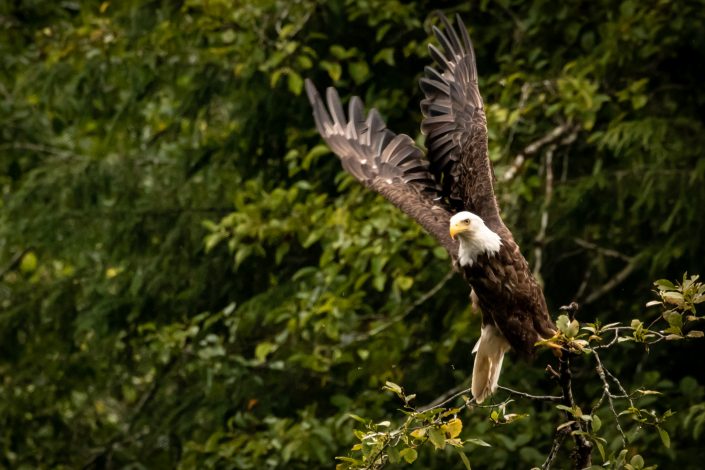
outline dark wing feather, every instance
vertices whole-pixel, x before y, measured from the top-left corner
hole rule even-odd
[[[306,80],[305,88],[312,107],[317,129],[327,144],[340,159],[344,169],[358,180],[383,196],[417,221],[446,248],[453,259],[457,257],[457,245],[450,237],[448,229],[451,212],[441,201],[439,189],[428,167],[428,162],[421,151],[410,137],[403,134],[397,135],[388,129],[376,109],[372,109],[365,119],[363,102],[355,96],[350,100],[347,119],[338,94],[334,88],[328,88],[326,94],[326,107],[311,80]]]
[[[469,210],[480,216],[488,227],[502,237],[502,246],[497,256],[481,256],[474,265],[463,267],[461,271],[474,289],[483,313],[483,321],[495,323],[514,349],[525,355],[531,355],[537,340],[552,336],[555,327],[549,316],[542,290],[534,278],[511,233],[502,222],[494,193],[494,176],[488,154],[486,120],[483,108],[483,101],[479,91],[474,51],[466,28],[458,16],[455,29],[442,15],[443,31],[434,26],[433,31],[442,50],[430,45],[429,51],[438,69],[427,67],[420,84],[426,98],[420,103],[423,114],[422,131],[427,137],[426,143],[429,150],[430,169],[442,186],[442,192],[455,210]]]
[[[429,51],[438,68],[426,67],[425,77],[419,82],[426,98],[420,103],[423,114],[422,131],[427,137],[426,144],[429,151],[430,169],[442,186],[442,190],[455,210],[469,210],[480,216],[490,228],[503,236],[508,232],[501,219],[494,194],[493,182],[494,178],[487,150],[487,130],[482,98],[479,91],[474,51],[466,29],[461,19],[457,16],[457,30],[441,15],[444,31],[433,26],[433,31],[443,51],[430,44]]]

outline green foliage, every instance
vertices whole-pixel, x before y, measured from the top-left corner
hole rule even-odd
[[[449,391],[464,389],[481,320],[468,307],[466,286],[450,276],[447,254],[397,210],[355,183],[318,139],[301,87],[305,77],[356,94],[381,111],[393,129],[420,141],[417,80],[425,65],[435,2],[277,0],[230,2],[212,0],[77,2],[8,1],[0,5],[0,405],[0,468],[330,468],[338,454],[362,461],[380,443],[417,468],[530,468],[543,462],[564,411],[545,403],[518,401],[485,409],[466,406],[451,416],[425,415],[422,406]],[[627,390],[657,390],[664,395],[634,394],[635,411],[620,418],[629,425],[630,451],[621,455],[620,435],[605,405],[587,415],[592,403],[580,405],[616,467],[648,465],[697,467],[705,417],[702,371],[691,368],[700,324],[698,279],[689,279],[657,291],[672,332],[687,339],[662,343],[642,355],[643,348],[660,337],[643,309],[650,280],[703,270],[703,135],[704,2],[595,2],[584,4],[509,1],[504,2],[446,2],[443,8],[464,18],[474,39],[503,214],[531,263],[537,263],[552,308],[575,299],[583,304],[582,317],[603,319],[603,326],[561,321],[562,333],[575,353],[612,341],[617,325],[636,317],[641,323],[616,331],[626,354],[604,357],[604,366],[622,380]],[[542,374],[539,358],[532,366],[506,359],[501,383],[533,393],[547,393],[556,385]],[[417,396],[402,403],[403,417],[391,420],[400,398],[380,391],[387,382],[401,384]],[[602,383],[576,381],[577,397],[600,396]],[[426,430],[425,440],[390,433],[406,427]],[[566,467],[570,456],[560,453],[555,467]],[[376,438],[359,441],[355,428]]]
[[[345,469],[383,468],[387,463],[396,464],[403,463],[412,464],[418,457],[418,449],[428,442],[436,450],[440,451],[448,448],[454,448],[466,468],[470,468],[469,460],[465,452],[465,447],[480,446],[491,446],[481,439],[475,438],[460,439],[463,423],[457,416],[468,404],[467,398],[463,397],[466,403],[460,407],[448,409],[438,406],[420,410],[411,404],[417,395],[406,395],[401,387],[397,384],[387,381],[383,389],[394,393],[403,403],[403,412],[406,416],[405,421],[398,428],[390,429],[391,421],[384,421],[374,423],[356,415],[349,415],[356,421],[364,425],[364,430],[355,430],[354,434],[360,442],[355,444],[351,449],[353,457],[336,457],[341,462],[336,468]]]
[[[668,322],[669,328],[665,330],[669,334],[666,339],[681,339],[685,336],[693,338],[700,338],[704,336],[702,331],[690,328],[693,324],[697,325],[704,318],[696,311],[696,305],[705,301],[705,284],[698,282],[699,276],[695,275],[688,278],[686,273],[683,277],[683,282],[676,285],[665,279],[658,280],[654,284],[657,289],[657,293],[661,300],[648,302],[646,306],[660,305],[666,309],[662,314],[663,318]],[[684,329],[689,331],[684,334]]]
[[[657,465],[645,467],[643,457],[633,450],[639,434],[658,436],[664,448],[671,449],[671,438],[666,426],[674,413],[669,409],[659,413],[652,407],[655,398],[663,402],[663,392],[640,387],[628,393],[619,378],[604,366],[600,356],[602,350],[617,347],[626,342],[640,342],[647,348],[673,336],[672,327],[662,330],[646,328],[640,320],[634,319],[628,327],[615,322],[604,326],[597,322],[582,326],[573,313],[560,315],[556,321],[557,331],[552,338],[541,341],[539,345],[550,347],[559,359],[559,373],[549,366],[560,386],[561,395],[535,395],[504,388],[512,396],[546,403],[559,402],[554,408],[565,416],[557,419],[553,446],[541,468],[549,468],[567,435],[577,438],[585,438],[598,452],[603,463],[589,468],[640,469],[655,469]],[[437,452],[449,446],[455,447],[463,464],[470,469],[470,461],[465,452],[470,444],[491,447],[489,443],[476,438],[460,439],[464,424],[458,416],[464,413],[476,417],[489,410],[489,420],[496,426],[531,417],[527,414],[506,413],[506,409],[515,399],[507,398],[499,404],[479,405],[467,396],[470,392],[469,388],[456,393],[439,404],[419,409],[412,404],[417,394],[407,395],[399,384],[387,382],[383,389],[394,393],[403,403],[402,413],[407,417],[400,426],[390,429],[391,421],[385,420],[375,424],[356,415],[350,416],[365,426],[365,430],[355,430],[355,436],[361,441],[352,447],[350,457],[336,457],[343,462],[337,468],[348,469],[382,468],[388,464],[413,463],[418,456],[418,449],[428,442]],[[581,399],[590,404],[590,410],[586,411],[575,401],[569,363],[566,359],[567,355],[594,361],[593,381],[601,385],[592,391],[594,395]],[[666,280],[656,281],[658,295],[664,298],[664,293],[679,292],[681,301],[674,308],[664,311],[662,317],[670,323],[667,313],[676,314],[691,310],[701,297],[702,284],[697,282],[698,276],[684,277],[684,282],[677,286]],[[608,417],[621,437],[621,446],[609,441],[610,427],[604,426],[600,414]],[[695,405],[684,422],[687,428],[693,418],[698,421],[696,433],[700,433],[702,421],[701,408]],[[686,387],[693,387],[692,381],[686,381]],[[605,344],[605,336],[614,337]],[[462,400],[462,404],[455,406],[458,399]],[[629,418],[625,425],[623,417]],[[698,334],[689,338],[700,338]]]

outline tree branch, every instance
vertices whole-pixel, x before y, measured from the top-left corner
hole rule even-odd
[[[499,389],[503,390],[513,395],[533,400],[550,401],[562,401],[563,397],[562,396],[542,395],[534,395],[519,391],[506,387],[502,386],[498,386],[498,390]]]
[[[634,256],[624,268],[603,285],[588,295],[586,299],[582,301],[582,305],[593,303],[611,291],[629,277],[637,268],[641,263],[641,256]]]
[[[616,425],[616,427],[620,433],[622,441],[623,448],[626,448],[627,444],[627,439],[619,421],[619,416],[614,406],[613,400],[613,396],[610,389],[602,362],[597,351],[593,351],[593,354],[597,363],[596,370],[603,384],[603,395],[595,406],[594,410],[599,406],[605,397],[607,397],[609,406],[614,418]]]
[[[439,397],[427,405],[418,410],[421,412],[424,412],[436,408],[441,407],[461,396],[471,393],[471,388],[467,388],[464,384],[462,384],[449,390]]]
[[[546,242],[546,234],[549,218],[549,209],[552,201],[554,176],[553,175],[553,156],[556,146],[555,144],[551,144],[546,152],[545,159],[545,193],[540,222],[540,229],[535,239],[533,276],[542,281],[540,274],[542,266],[543,254],[543,248]]]
[[[591,250],[596,251],[604,255],[621,259],[628,262],[632,261],[634,257],[631,257],[612,249],[602,247],[598,245],[583,239],[579,238],[573,238],[574,242],[578,245],[584,248]]]
[[[394,324],[399,322],[411,313],[418,307],[434,296],[437,292],[441,290],[445,285],[453,276],[455,272],[451,269],[439,282],[428,291],[415,300],[402,314],[393,318],[389,321],[374,328],[365,333],[343,337],[342,341],[343,345],[346,345],[369,338],[378,334]]]
[[[553,462],[557,456],[561,446],[565,438],[569,431],[566,427],[557,431],[550,451],[544,464],[542,465],[541,470],[549,470]]]
[[[579,419],[574,419],[574,416],[567,413],[568,419],[574,421],[569,427],[572,431],[573,438],[576,446],[574,453],[574,464],[576,469],[583,469],[591,466],[592,443],[582,434],[586,431]],[[570,361],[570,351],[564,350],[559,360],[559,382],[561,387],[563,404],[572,410],[576,410],[577,408],[572,389],[572,373]],[[575,314],[579,307],[577,303],[573,302],[568,306],[561,307],[561,310],[567,311],[571,320],[575,320]]]
[[[523,151],[516,155],[511,165],[505,172],[503,176],[503,181],[509,181],[513,179],[521,168],[527,157],[536,153],[543,147],[556,141],[567,132],[572,130],[572,131],[577,133],[576,127],[571,123],[564,123],[556,127],[540,138],[526,146]],[[571,141],[573,140],[567,139],[565,139]]]

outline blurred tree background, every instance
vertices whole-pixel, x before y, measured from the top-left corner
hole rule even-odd
[[[582,321],[653,320],[659,313],[645,308],[654,279],[705,272],[705,86],[705,1],[482,1],[280,0],[82,1],[6,0],[0,3],[0,467],[10,468],[331,468],[354,442],[352,413],[376,420],[395,415],[399,400],[380,389],[388,379],[406,387],[421,405],[467,384],[481,320],[470,311],[467,287],[450,273],[448,258],[419,227],[347,176],[317,136],[302,88],[304,76],[361,98],[378,108],[395,131],[408,133],[421,143],[418,78],[430,60],[426,51],[435,9],[462,15],[474,40],[490,129],[490,144],[504,217],[544,283],[551,310],[577,299]],[[701,468],[705,419],[705,373],[695,358],[705,357],[702,340],[663,343],[648,351],[627,343],[602,358],[631,387],[658,388],[664,397],[644,397],[643,405],[677,413],[667,423],[671,446],[625,422],[634,451],[661,468]],[[513,411],[531,415],[508,426],[494,427],[483,409],[463,411],[464,435],[481,437],[493,446],[467,449],[475,468],[528,468],[542,463],[550,447],[559,411],[545,404],[517,401]],[[528,365],[509,356],[501,382],[513,388],[541,394],[557,388],[543,370],[547,355]],[[423,449],[415,468],[463,468],[455,453]],[[601,387],[576,372],[577,397]],[[619,449],[618,432],[604,415],[609,450]]]

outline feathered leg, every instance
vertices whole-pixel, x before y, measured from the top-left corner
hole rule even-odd
[[[472,394],[478,404],[481,403],[488,397],[496,391],[501,370],[504,354],[510,349],[510,345],[499,330],[494,325],[486,324],[482,328],[480,338],[473,350],[476,355],[475,357],[472,378]]]

